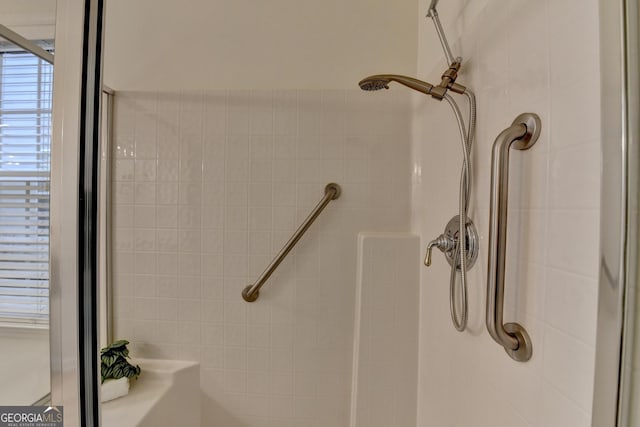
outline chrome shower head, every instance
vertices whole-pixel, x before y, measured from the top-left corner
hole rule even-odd
[[[375,91],[383,89],[389,89],[388,84],[391,81],[387,79],[375,79],[371,77],[381,77],[379,76],[373,76],[365,79],[359,82],[359,85],[362,90],[369,91]]]
[[[405,86],[425,94],[433,96],[440,99],[444,96],[445,89],[417,79],[400,75],[382,74],[367,77],[359,82],[359,85],[362,90],[369,91],[374,91],[384,89],[389,89],[388,85],[392,80]]]

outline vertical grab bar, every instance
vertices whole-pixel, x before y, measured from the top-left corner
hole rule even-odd
[[[509,356],[515,360],[524,362],[529,360],[532,355],[532,344],[529,336],[525,329],[520,324],[513,322],[504,324],[503,318],[504,310],[504,288],[506,260],[507,222],[509,165],[509,158],[510,148],[521,150],[526,150],[532,147],[539,137],[541,125],[540,119],[535,113],[524,113],[515,118],[511,126],[500,133],[494,143],[492,151],[492,160],[489,245],[488,252],[487,298],[486,325],[489,333],[494,340],[503,347]]]

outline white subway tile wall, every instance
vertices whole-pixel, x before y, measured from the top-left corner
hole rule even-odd
[[[474,187],[470,214],[481,236],[481,253],[469,279],[469,331],[461,334],[453,329],[448,311],[449,289],[449,267],[439,253],[432,267],[422,272],[419,426],[538,427],[563,426],[590,427],[591,418],[596,322],[601,157],[600,152],[599,29],[597,1],[560,0],[516,1],[486,0],[467,6],[440,3],[443,20],[455,53],[465,58],[458,82],[475,90],[478,97],[478,129],[474,152]],[[539,114],[542,120],[542,135],[530,151],[511,153],[505,318],[523,323],[533,340],[533,359],[527,363],[513,362],[489,336],[484,326],[486,285],[489,191],[491,146],[497,136],[518,114],[529,111]],[[456,126],[447,107],[420,96],[415,113],[414,169],[423,173],[414,177],[412,227],[426,242],[440,234],[447,220],[457,212],[457,190],[461,156]],[[436,80],[441,70],[420,50],[423,73]],[[430,20],[420,21],[424,38],[436,38]],[[440,50],[427,54],[441,56]]]
[[[200,360],[203,403],[203,425],[269,427],[348,426],[349,420],[358,231],[409,231],[411,98],[401,91],[376,94],[353,91],[269,91],[265,90],[164,93],[117,92],[115,113],[113,234],[116,337],[129,339],[134,357]],[[241,290],[255,280],[322,196],[327,182],[339,182],[343,196],[330,204],[264,287],[256,303],[242,301]]]

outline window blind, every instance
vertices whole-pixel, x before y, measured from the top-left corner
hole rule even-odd
[[[31,54],[6,52],[0,54],[0,323],[40,326],[48,325],[49,305],[49,228],[51,109],[53,66]]]

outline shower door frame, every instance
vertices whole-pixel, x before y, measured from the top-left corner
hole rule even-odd
[[[627,427],[629,423],[634,326],[636,307],[634,295],[640,290],[638,279],[638,207],[640,159],[639,141],[640,131],[640,95],[638,25],[639,11],[638,0],[600,0],[601,108],[602,163],[601,172],[601,206],[598,320],[592,427]]]
[[[638,213],[640,198],[640,36],[639,24],[640,20],[640,2],[636,0],[626,0],[624,13],[625,37],[625,70],[626,130],[627,134],[626,157],[627,162],[626,177],[626,212],[627,216],[626,229],[625,259],[626,289],[624,303],[624,309],[619,393],[620,397],[618,407],[618,426],[630,426],[640,420],[631,418],[637,415],[637,410],[633,412],[634,402],[638,400],[637,390],[640,385],[634,378],[634,371],[639,368],[637,360],[639,348],[638,335],[639,308],[638,304],[640,293],[640,250],[640,217]]]
[[[57,0],[56,21],[56,42],[51,160],[50,249],[51,256],[50,291],[51,405],[64,406],[64,425],[68,427],[94,427],[100,424],[100,414],[98,368],[98,329],[97,228],[98,169],[102,80],[103,0]]]

